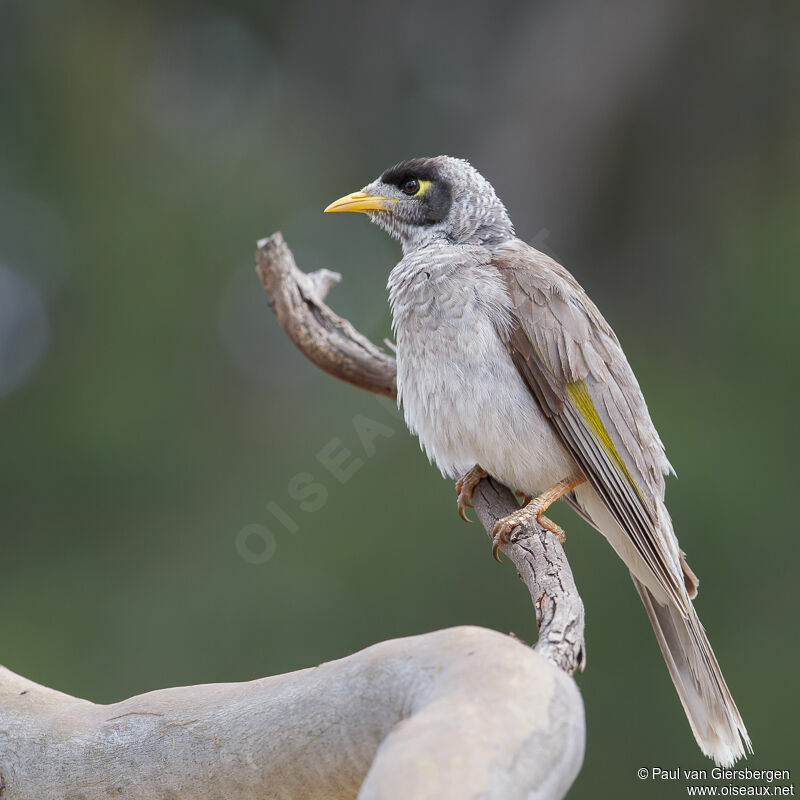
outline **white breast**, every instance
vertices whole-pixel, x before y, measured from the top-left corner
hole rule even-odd
[[[393,271],[389,283],[397,341],[398,387],[408,428],[418,436],[424,450],[446,476],[457,477],[477,463],[512,488],[535,494],[574,472],[574,464],[517,371],[497,331],[509,322],[509,297],[495,268],[485,263],[484,250],[468,248],[454,257],[461,248],[449,247],[411,259],[407,257]]]

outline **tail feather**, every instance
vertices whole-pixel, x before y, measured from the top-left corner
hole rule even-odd
[[[687,603],[688,615],[671,604],[661,605],[644,585],[633,576],[634,583],[646,609],[671,676],[695,737],[702,751],[719,765],[729,766],[752,750],[751,742],[740,714],[725,681],[720,668],[704,630],[691,602]]]

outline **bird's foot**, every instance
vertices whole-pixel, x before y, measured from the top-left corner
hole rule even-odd
[[[542,527],[554,534],[562,546],[566,541],[566,534],[560,526],[544,515],[544,508],[537,506],[536,499],[524,507],[498,520],[493,531],[493,538],[492,555],[499,562],[499,548],[508,543],[513,530],[518,527],[533,520]]]
[[[499,548],[508,543],[510,535],[515,528],[530,521],[535,520],[541,526],[555,535],[559,543],[563,545],[566,541],[566,534],[561,527],[543,514],[553,502],[586,480],[581,476],[574,478],[569,478],[561,481],[535,498],[523,507],[498,520],[493,530],[493,542],[492,553],[494,558],[499,562]]]
[[[466,513],[466,509],[472,506],[472,494],[474,489],[481,480],[488,477],[488,473],[478,465],[476,465],[466,472],[456,483],[456,490],[458,494],[458,508],[459,514],[466,522],[471,522]]]

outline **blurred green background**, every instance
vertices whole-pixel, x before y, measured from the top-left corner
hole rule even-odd
[[[618,331],[680,478],[669,482],[668,500],[677,533],[703,583],[697,604],[757,749],[750,767],[792,768],[797,747],[797,353],[800,334],[800,27],[796,4],[654,2],[329,4],[219,0],[120,3],[0,1],[0,529],[2,664],[39,682],[103,703],[166,685],[249,679],[331,660],[383,639],[471,622],[535,639],[531,602],[510,567],[494,564],[484,532],[457,519],[454,490],[427,462],[399,419],[375,398],[326,376],[298,355],[275,323],[252,267],[256,239],[282,229],[304,270],[328,266],[345,276],[329,302],[378,342],[390,333],[385,282],[399,247],[359,215],[323,216],[320,209],[405,157],[443,153],[467,157],[493,182],[523,237],[555,255],[573,271]],[[569,533],[568,552],[588,612],[588,671],[578,679],[587,704],[587,762],[570,796],[673,797],[684,791],[674,784],[640,784],[638,766],[710,767],[697,749],[626,571],[601,537],[563,508],[554,513]],[[342,485],[317,458],[325,447],[347,447],[362,466]],[[359,414],[388,427],[366,454],[352,425]]]

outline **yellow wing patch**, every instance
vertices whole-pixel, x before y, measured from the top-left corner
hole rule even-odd
[[[610,435],[599,416],[584,380],[568,382],[566,386],[569,396],[589,428],[601,444],[616,465],[632,486],[643,503],[648,507],[646,500],[627,466],[621,457]]]

